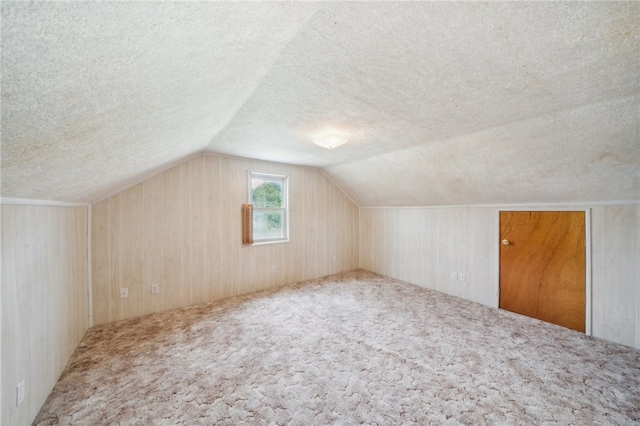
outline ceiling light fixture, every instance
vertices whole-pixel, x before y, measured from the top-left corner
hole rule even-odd
[[[332,149],[344,144],[349,140],[343,137],[336,134],[326,134],[314,140],[314,143],[317,145],[327,149]]]

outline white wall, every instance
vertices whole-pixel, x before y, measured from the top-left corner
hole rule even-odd
[[[88,327],[87,260],[87,219],[88,207],[62,207],[3,204],[1,210],[2,277],[1,285],[2,329],[1,368],[1,425],[31,424],[59,377]],[[25,379],[25,400],[16,408],[16,385]]]
[[[361,242],[360,267],[369,270],[494,307],[498,306],[499,284],[499,206],[484,207],[414,208],[361,208]],[[640,275],[638,271],[640,230],[640,207],[637,203],[636,204],[577,206],[576,210],[591,209],[592,278],[592,335],[629,346],[640,347]],[[466,272],[466,282],[451,281],[451,271]],[[548,206],[548,210],[572,208],[570,206]],[[521,210],[538,209],[542,206],[523,206]]]

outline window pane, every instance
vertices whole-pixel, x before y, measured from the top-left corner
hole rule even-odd
[[[279,208],[283,207],[282,202],[282,181],[271,181],[258,178],[253,178],[251,183],[252,189],[252,204],[257,208]]]
[[[256,210],[254,210],[254,239],[257,240],[270,239],[285,238],[284,229],[283,211],[271,211],[267,212]]]

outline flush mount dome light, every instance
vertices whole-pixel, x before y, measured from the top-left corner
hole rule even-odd
[[[327,149],[332,149],[342,145],[349,140],[345,138],[336,134],[327,134],[315,139],[314,142],[317,145]]]

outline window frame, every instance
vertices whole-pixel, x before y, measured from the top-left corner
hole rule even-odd
[[[289,175],[273,174],[258,172],[247,171],[248,203],[253,205],[253,214],[255,219],[256,213],[263,212],[282,212],[283,228],[284,237],[274,238],[256,238],[255,229],[255,224],[253,227],[253,245],[262,245],[282,243],[286,243],[290,241],[289,222]],[[254,178],[281,183],[282,187],[282,207],[278,208],[259,208],[253,204],[252,193],[253,192],[252,185]]]

